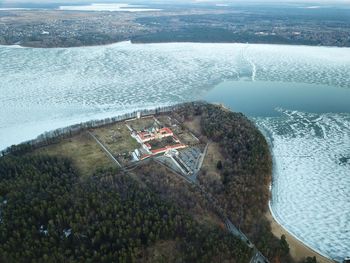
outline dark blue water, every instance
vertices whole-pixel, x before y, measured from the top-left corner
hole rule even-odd
[[[280,114],[274,109],[279,108],[316,113],[350,113],[350,89],[300,83],[269,82],[267,81],[225,81],[215,87],[207,93],[204,99],[210,102],[217,103],[222,103],[234,111],[242,112],[250,116],[260,116],[264,117],[273,116],[277,116]]]

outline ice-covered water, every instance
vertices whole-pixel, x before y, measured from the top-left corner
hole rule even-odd
[[[43,131],[105,115],[111,115],[121,111],[158,105],[162,105],[201,98],[209,88],[225,79],[248,78],[254,80],[265,80],[316,83],[344,87],[348,87],[350,82],[350,49],[344,48],[304,47],[270,45],[222,44],[200,44],[184,43],[135,45],[125,42],[107,46],[73,48],[43,49],[0,47],[0,148],[32,138]]]
[[[110,116],[126,111],[169,104],[202,98],[210,88],[224,80],[247,79],[254,82],[270,81],[324,85],[332,87],[350,88],[350,48],[236,44],[200,44],[186,43],[134,45],[126,42],[107,46],[72,48],[43,49],[0,47],[0,149],[5,147],[34,137],[45,131],[83,121]],[[291,231],[321,251],[334,257],[348,255],[349,239],[349,195],[343,190],[350,187],[348,158],[349,154],[349,118],[347,114],[318,115],[285,112],[290,116],[285,115],[284,119],[261,118],[256,121],[272,133],[274,141],[274,152],[276,156],[277,170],[274,191],[274,211],[280,220]],[[310,152],[302,158],[303,147]],[[292,181],[289,176],[294,176]]]
[[[278,221],[299,238],[320,252],[335,259],[340,260],[349,254],[350,250],[350,194],[349,190],[350,184],[350,114],[314,114],[283,110],[283,117],[260,118],[256,119],[258,126],[265,130],[272,140],[272,146],[275,163],[275,168],[272,191],[272,209]]]

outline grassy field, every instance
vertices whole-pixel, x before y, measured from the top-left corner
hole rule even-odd
[[[188,120],[183,123],[184,127],[185,127],[198,136],[201,135],[201,131],[200,116],[197,116],[192,119],[193,120]]]
[[[191,134],[191,133],[185,130],[183,131],[179,134],[177,134],[177,136],[180,140],[183,143],[187,145],[194,145],[199,143],[199,141],[194,138]]]
[[[60,143],[54,144],[35,150],[33,154],[43,154],[56,155],[71,158],[76,168],[80,171],[83,176],[87,176],[91,175],[96,169],[104,167],[113,167],[115,166],[109,158],[105,153],[93,139],[86,133],[82,133],[78,135],[71,138],[62,140]]]
[[[145,118],[137,119],[130,121],[127,122],[127,124],[135,130],[137,131],[141,131],[154,126],[155,121],[153,117],[147,117]]]
[[[216,143],[211,142],[208,147],[206,156],[205,156],[201,170],[200,176],[200,180],[205,180],[212,181],[210,182],[217,181],[220,185],[221,183],[221,176],[219,171],[216,166],[216,165],[219,160],[224,161],[224,157],[222,155],[220,151],[220,146]]]
[[[131,137],[129,130],[124,123],[115,123],[117,124],[109,125],[104,127],[98,128],[93,130],[93,132],[100,141],[116,156],[120,155],[124,153],[128,153],[135,150],[135,149],[141,147],[135,139]]]
[[[172,119],[167,115],[159,115],[161,116],[157,116],[158,121],[162,123],[164,126],[171,127],[173,123]]]
[[[82,175],[87,176],[92,175],[96,169],[104,167],[113,167],[115,166],[111,160],[91,136],[84,132],[71,138],[65,139],[58,143],[37,149],[33,154],[45,154],[62,156],[71,158],[75,166],[80,171]],[[130,132],[124,122],[120,122],[113,124],[93,129],[92,131],[96,136],[109,150],[116,158],[124,164],[129,163],[129,153],[140,147],[140,145],[135,139],[131,137]],[[183,143],[190,145],[198,143],[188,131],[180,126],[172,127],[175,133]],[[135,129],[143,129],[154,125],[154,120],[152,116],[151,118],[138,119],[127,122],[127,124]],[[213,161],[212,157],[217,150],[212,150],[210,146],[208,152],[210,160],[204,161],[204,168],[211,174],[217,175],[214,170],[209,164],[215,162],[217,158]],[[161,115],[158,119],[164,126],[169,126],[173,123],[167,115]],[[186,126],[198,130],[199,118],[195,118],[192,122],[186,122]]]
[[[106,154],[91,136],[84,132],[71,138],[65,139],[58,143],[40,148],[34,151],[34,154],[44,154],[64,156],[72,159],[75,165],[82,175],[87,176],[92,175],[96,169],[104,167],[114,167],[113,163]],[[127,164],[129,161],[129,153],[140,147],[140,145],[135,139],[131,137],[130,132],[124,122],[119,122],[114,124],[109,125],[93,129],[92,131],[96,136],[122,164]],[[127,122],[129,126],[131,126],[135,129],[140,130],[154,125],[154,118],[149,118],[139,119]],[[178,129],[182,131],[178,138],[184,143],[190,145],[197,142],[188,131],[184,130],[179,125]],[[160,116],[160,122],[166,126],[173,124],[167,115]]]

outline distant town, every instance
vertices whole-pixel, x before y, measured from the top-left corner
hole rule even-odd
[[[154,11],[144,12],[99,12],[67,11],[54,9],[30,10],[0,10],[0,45],[19,45],[33,47],[68,47],[107,44],[122,41],[130,41],[138,43],[173,42],[236,42],[290,44],[337,46],[343,47],[350,46],[350,37],[348,31],[350,20],[347,9],[304,8],[283,6],[256,7],[224,6],[207,6],[203,5],[189,6],[166,5]]]

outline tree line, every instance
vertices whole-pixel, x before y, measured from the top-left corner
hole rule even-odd
[[[15,155],[21,155],[25,153],[29,152],[37,148],[45,146],[56,143],[65,138],[69,138],[82,132],[82,131],[103,126],[130,119],[135,118],[140,114],[141,117],[146,116],[160,114],[158,113],[170,112],[182,107],[182,106],[186,104],[178,104],[174,105],[153,108],[151,109],[143,109],[136,111],[131,112],[116,116],[98,120],[92,120],[82,123],[76,124],[66,127],[43,133],[36,138],[35,139],[24,142],[17,145],[13,145],[5,149],[0,152],[0,157],[10,154]]]

